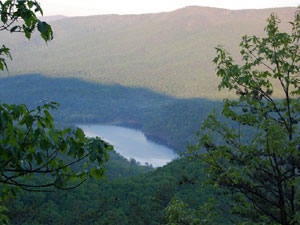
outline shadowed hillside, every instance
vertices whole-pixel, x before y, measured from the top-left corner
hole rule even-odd
[[[197,130],[201,127],[202,121],[214,107],[220,107],[220,102],[203,99],[178,99],[158,94],[150,90],[139,88],[130,88],[118,85],[106,85],[96,84],[77,79],[66,78],[62,79],[49,78],[39,75],[27,75],[0,79],[0,102],[13,103],[18,104],[23,103],[27,104],[29,108],[34,108],[38,105],[42,104],[41,100],[56,101],[61,104],[58,110],[52,113],[56,116],[56,121],[68,123],[106,123],[117,124],[125,126],[132,126],[140,129],[145,133],[147,137],[160,143],[166,144],[175,149],[184,152],[186,144],[193,142]]]
[[[161,93],[178,97],[200,97],[217,98],[224,97],[224,93],[217,93],[217,81],[212,60],[215,54],[214,46],[221,44],[236,56],[238,52],[238,44],[243,34],[262,34],[267,18],[273,11],[277,13],[283,22],[284,29],[288,28],[289,24],[284,22],[290,21],[297,8],[289,8],[254,10],[230,10],[193,6],[166,13],[135,15],[110,15],[67,18],[51,22],[55,33],[55,38],[47,46],[38,36],[33,36],[31,41],[24,40],[21,35],[12,36],[8,33],[1,32],[0,39],[11,48],[14,60],[9,62],[10,74],[35,73],[43,73],[50,76],[79,77],[90,81],[108,84],[118,84],[129,86],[145,87]],[[1,74],[7,76],[6,72]]]

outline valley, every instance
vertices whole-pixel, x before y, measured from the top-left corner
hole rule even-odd
[[[210,112],[214,108],[218,108],[222,105],[221,101],[217,101],[206,99],[180,99],[156,93],[150,90],[139,88],[130,88],[119,85],[101,85],[77,79],[65,78],[50,78],[37,74],[3,78],[0,80],[0,97],[1,101],[12,104],[26,103],[28,107],[33,108],[38,105],[42,104],[42,100],[52,101],[61,103],[58,111],[52,111],[57,122],[73,125],[80,123],[103,123],[127,126],[130,127],[137,127],[151,140],[172,147],[176,152],[185,150],[185,146],[194,142],[194,138],[197,131],[201,126],[202,121]]]
[[[277,193],[273,185],[279,176],[264,174],[265,165],[271,162],[271,169],[280,164],[275,161],[264,161],[271,150],[298,146],[298,128],[292,117],[299,109],[299,98],[289,98],[287,86],[293,83],[295,90],[292,95],[299,96],[299,80],[295,77],[292,83],[281,78],[281,69],[271,70],[273,65],[279,65],[277,54],[269,54],[270,66],[259,58],[241,68],[231,66],[236,62],[240,63],[249,59],[240,55],[239,44],[245,34],[263,36],[267,19],[273,11],[281,18],[280,30],[291,32],[290,23],[297,9],[293,7],[262,9],[233,10],[195,6],[190,6],[170,12],[132,15],[105,15],[76,17],[56,16],[45,17],[54,30],[54,39],[46,44],[39,36],[38,32],[34,33],[28,42],[21,33],[0,32],[0,37],[11,50],[13,60],[7,60],[8,71],[0,71],[0,104],[24,104],[30,110],[49,102],[59,102],[58,110],[50,110],[51,116],[44,108],[45,120],[29,128],[35,121],[30,117],[21,121],[18,132],[2,133],[8,140],[2,150],[8,150],[9,146],[20,143],[25,147],[27,135],[33,128],[38,127],[34,137],[38,137],[43,127],[46,134],[41,143],[26,159],[32,159],[32,155],[40,157],[33,164],[44,163],[40,151],[48,138],[54,143],[59,139],[47,124],[53,117],[56,128],[82,128],[89,138],[85,138],[83,133],[72,133],[70,137],[85,141],[97,151],[102,146],[93,146],[90,138],[98,136],[116,147],[108,153],[109,161],[103,160],[100,168],[95,160],[90,166],[86,164],[89,154],[83,155],[88,148],[83,146],[82,160],[77,165],[70,164],[63,169],[83,169],[82,173],[75,174],[75,178],[79,177],[86,181],[74,189],[27,192],[26,188],[7,189],[16,194],[12,197],[0,199],[0,204],[8,209],[2,214],[8,216],[13,225],[111,225],[206,224],[246,224],[250,221],[272,221],[258,216],[256,205],[249,202],[259,196],[258,204],[264,204],[264,198],[273,197],[271,193],[251,192],[257,184],[259,192],[266,179],[272,184],[270,190]],[[48,169],[49,164],[57,165],[49,158],[48,147],[46,164],[40,167],[51,174],[21,175],[18,181],[24,181],[27,186],[38,185],[47,180],[60,169]],[[68,141],[62,138],[62,142],[53,153],[59,159],[57,166],[64,160],[71,158],[81,149],[77,146],[63,146]],[[233,54],[213,62],[218,44]],[[16,161],[21,165],[15,170],[8,169],[8,174],[16,173],[32,163],[25,164],[22,160]],[[248,69],[259,68],[267,66],[269,73],[249,73]],[[285,196],[296,196],[294,188],[299,180],[295,179],[283,188],[292,187],[292,193]],[[97,169],[99,181],[87,172],[93,165]],[[216,76],[217,71],[223,76],[223,86],[235,91],[219,90],[221,78]],[[69,181],[73,176],[59,176],[54,182],[55,188],[62,178]],[[293,40],[288,38],[275,44],[288,46]],[[294,70],[294,65],[289,70],[283,62],[282,71],[288,70],[288,78]],[[0,126],[14,127],[16,123],[7,123],[2,119]],[[69,156],[59,155],[61,145],[64,152],[71,151]],[[287,128],[292,134],[280,133],[282,127]],[[280,140],[292,140],[296,142],[289,145]],[[211,153],[216,154],[216,159],[208,160]],[[293,55],[282,50],[280,56]],[[252,209],[250,216],[245,221],[248,212],[247,207]],[[290,167],[289,165],[273,171],[277,172]],[[263,52],[269,46],[265,45],[258,50]],[[240,209],[231,203],[243,204]],[[22,140],[17,140],[14,136],[21,135]],[[19,135],[27,128],[27,134]],[[239,98],[241,102],[230,102]],[[233,191],[236,187],[240,188],[238,192]],[[206,134],[203,128],[210,129]],[[273,82],[279,77],[279,83]],[[226,165],[223,171],[220,165]]]

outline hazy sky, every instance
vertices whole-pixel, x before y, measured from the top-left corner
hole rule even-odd
[[[231,9],[261,8],[281,7],[288,6],[297,6],[300,4],[300,0],[230,0],[39,0],[43,9],[45,15],[53,15],[80,16],[104,14],[135,14],[156,12],[169,11],[191,5],[207,6]]]

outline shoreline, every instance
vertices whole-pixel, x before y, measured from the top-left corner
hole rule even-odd
[[[108,125],[119,126],[127,128],[135,129],[140,131],[144,134],[148,141],[154,142],[154,143],[158,144],[163,145],[170,148],[174,151],[174,153],[178,154],[178,149],[177,151],[176,146],[174,146],[168,142],[168,140],[160,135],[156,135],[155,133],[151,133],[146,130],[143,129],[143,125],[137,121],[131,120],[112,120],[114,121],[110,121],[99,123],[65,123],[73,126],[80,125]]]

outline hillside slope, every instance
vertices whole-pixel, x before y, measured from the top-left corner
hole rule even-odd
[[[79,77],[90,81],[107,84],[118,84],[129,86],[145,87],[161,93],[178,97],[198,97],[219,98],[225,96],[217,91],[217,80],[212,62],[215,52],[214,47],[220,44],[237,56],[239,43],[242,35],[247,34],[262,34],[267,18],[271,12],[276,12],[283,22],[291,20],[297,8],[287,8],[256,10],[230,10],[191,6],[171,12],[154,14],[134,15],[109,15],[67,18],[51,22],[55,33],[55,38],[47,45],[39,38],[34,35],[30,41],[25,40],[22,34],[12,34],[1,32],[0,37],[1,43],[10,47],[14,60],[9,62],[10,74],[37,73],[42,73],[50,76]],[[283,23],[284,29],[288,29],[288,23]],[[3,71],[0,75],[7,76]]]
[[[181,160],[176,160],[163,167],[151,172],[137,176],[104,181],[95,182],[90,180],[78,188],[67,192],[62,191],[51,193],[36,193],[32,192],[28,193],[15,200],[9,201],[7,206],[9,209],[8,215],[13,225],[19,225],[21,220],[23,225],[31,225],[35,224],[50,225],[115,225],[156,225],[167,224],[167,219],[165,216],[165,209],[168,205],[173,197],[180,199],[187,203],[192,208],[197,209],[205,204],[212,196],[216,194],[215,190],[211,188],[204,188],[201,184],[205,177],[201,173],[202,168],[200,162],[193,159],[193,161],[183,159]],[[218,209],[218,217],[215,223],[225,225],[230,224],[234,224],[235,217],[231,215],[229,221],[228,216],[228,197],[227,199],[218,195],[217,201]],[[186,182],[187,181],[192,181],[192,183]]]
[[[178,99],[165,96],[143,88],[130,88],[118,85],[104,85],[96,84],[77,79],[66,78],[62,79],[49,78],[39,75],[29,75],[25,76],[18,76],[0,79],[0,103],[1,101],[11,104],[17,104],[24,103],[30,108],[35,108],[40,104],[42,99],[59,102],[61,106],[58,110],[53,112],[56,121],[75,124],[82,123],[107,123],[126,126],[132,126],[140,129],[146,134],[147,138],[169,146],[178,151],[184,151],[187,144],[193,143],[195,140],[196,131],[201,128],[202,121],[214,107],[220,108],[222,102],[203,99]]]

